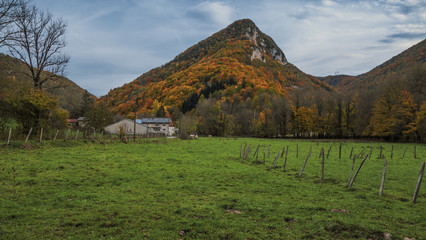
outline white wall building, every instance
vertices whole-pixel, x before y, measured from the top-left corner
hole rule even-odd
[[[157,133],[161,133],[167,136],[170,136],[175,133],[175,129],[170,118],[144,118],[140,119],[137,119],[136,122],[141,124],[152,129]]]
[[[105,131],[110,133],[111,134],[119,134],[120,132],[120,127],[123,127],[126,134],[133,134],[134,132],[134,121],[129,119],[125,119],[105,127]],[[149,133],[153,133],[155,132],[153,129],[138,123],[136,123],[136,134],[139,135],[146,135],[149,131]]]

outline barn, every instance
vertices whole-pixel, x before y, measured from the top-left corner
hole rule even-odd
[[[120,132],[120,127],[124,127],[123,128],[126,134],[133,134],[134,132],[135,125],[133,120],[127,119],[125,119],[105,127],[105,131],[111,134],[119,134]],[[155,133],[154,129],[148,127],[138,123],[136,123],[136,134],[139,135],[145,135],[149,132],[150,133]]]

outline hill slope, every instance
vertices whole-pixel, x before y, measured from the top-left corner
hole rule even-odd
[[[46,82],[46,89],[58,98],[59,105],[66,110],[71,114],[72,114],[79,110],[82,104],[82,97],[86,91],[72,81],[63,77],[61,77],[51,81]],[[24,74],[27,70],[26,66],[19,60],[4,54],[0,54],[0,77],[7,77],[9,76],[14,77],[23,84],[27,84],[32,85],[31,79],[26,75]],[[96,97],[92,95],[94,98]]]
[[[403,76],[416,64],[426,64],[426,39],[413,46],[387,61],[368,72],[357,76],[352,76],[342,75],[322,77],[317,77],[321,80],[335,87],[340,91],[344,93],[354,91],[358,89],[367,89],[372,90],[384,84],[394,76]]]
[[[99,101],[105,101],[115,112],[123,114],[133,112],[136,100],[138,100],[138,112],[153,111],[163,104],[169,110],[179,108],[183,113],[193,109],[202,95],[206,98],[213,97],[217,99],[225,99],[236,102],[250,98],[261,92],[267,92],[286,96],[296,88],[324,88],[331,90],[328,85],[311,76],[304,73],[288,62],[284,54],[271,38],[260,31],[254,23],[248,19],[236,21],[224,29],[184,51],[169,63],[145,73],[132,82],[121,87],[112,90],[105,96],[101,97]]]

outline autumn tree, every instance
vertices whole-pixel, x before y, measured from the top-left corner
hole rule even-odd
[[[381,94],[377,91],[379,90],[376,90],[372,91],[364,91],[360,93],[355,104],[356,113],[355,118],[353,122],[354,128],[354,134],[358,136],[366,135],[368,131],[366,131],[367,127],[370,123],[370,119],[372,115],[374,105],[377,100],[377,96]]]
[[[283,137],[286,136],[287,132],[287,127],[288,129],[287,123],[289,110],[290,110],[287,102],[284,97],[278,96],[277,96],[273,98],[272,107],[272,122],[273,120],[275,127],[276,125],[276,134],[278,134]]]
[[[187,139],[191,137],[189,136],[194,133],[196,130],[197,129],[196,120],[192,117],[188,115],[184,115],[179,119],[178,124],[178,133],[179,137],[183,139]]]
[[[162,118],[163,118],[167,116],[166,110],[164,106],[162,104],[159,109],[157,111],[155,115],[157,116],[155,117]]]
[[[13,34],[4,42],[8,48],[11,55],[16,58],[24,62],[28,70],[25,74],[29,76],[32,80],[35,88],[42,89],[44,83],[49,80],[63,74],[70,57],[61,52],[66,45],[65,35],[67,24],[60,18],[54,18],[49,12],[40,10],[33,6],[27,4],[19,5],[19,9],[13,22]]]
[[[295,122],[296,123],[295,128],[298,133],[305,137],[309,136],[313,129],[314,125],[314,112],[311,108],[305,107],[298,107],[300,108],[294,110]]]
[[[422,63],[424,64],[416,64],[412,67],[411,68],[406,76],[405,81],[408,92],[409,91],[413,98],[415,102],[417,110],[418,109],[420,109],[420,104],[421,106],[422,102],[426,100],[426,63]]]
[[[17,80],[12,78],[8,78],[6,79],[1,79],[0,83],[0,117],[1,121],[0,128],[4,127],[4,123],[14,121],[20,125],[25,131],[31,128],[45,127],[64,128],[67,124],[66,120],[68,117],[68,112],[58,106],[58,101],[51,95],[39,89],[34,89],[30,86],[26,86],[25,84],[18,84]]]
[[[94,104],[94,99],[93,95],[91,95],[86,89],[82,97],[82,102],[80,106],[78,111],[72,114],[75,117],[80,117],[85,115],[89,108],[90,107]]]
[[[204,135],[223,136],[225,132],[224,117],[220,107],[220,103],[215,100],[216,99],[211,98],[199,103],[196,108],[195,113],[197,117],[198,122],[197,129],[200,134]]]
[[[424,143],[426,139],[426,101],[423,101],[423,102],[420,107],[420,109],[417,113],[416,120],[416,129],[420,137],[421,142],[423,142]]]
[[[404,90],[401,91],[393,85],[389,85],[383,92],[381,96],[378,100],[373,109],[373,114],[370,121],[370,124],[366,130],[373,136],[391,138],[392,140],[396,140],[400,138],[405,134],[409,133],[410,126],[415,120],[415,109],[416,109],[414,101],[409,92]]]
[[[354,94],[353,96],[347,96],[343,104],[343,113],[342,126],[344,134],[347,137],[351,136],[353,137],[355,133],[355,128],[356,108],[356,103],[358,99],[358,95]]]
[[[113,114],[112,112],[104,102],[99,102],[101,103],[95,103],[90,106],[84,116],[85,117],[84,122],[85,123],[87,127],[99,130],[102,129],[113,122]]]

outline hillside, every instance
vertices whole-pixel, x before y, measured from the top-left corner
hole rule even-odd
[[[71,114],[79,110],[82,104],[82,99],[83,95],[86,91],[72,81],[64,77],[60,77],[54,80],[46,82],[45,89],[50,92],[58,98],[59,105],[66,110]],[[4,54],[0,54],[0,77],[7,77],[9,76],[14,77],[23,84],[27,84],[32,85],[31,80],[28,76],[24,74],[27,69],[23,62],[19,60]]]
[[[152,112],[162,105],[170,111],[178,108],[185,113],[195,107],[200,97],[208,98],[213,97],[234,102],[239,102],[253,97],[262,92],[286,96],[295,89],[300,88],[312,89],[321,88],[332,90],[328,85],[311,76],[304,73],[295,66],[288,62],[284,54],[271,38],[260,31],[256,25],[249,19],[239,20],[188,49],[163,66],[156,68],[142,75],[132,82],[112,90],[105,96],[101,97],[99,101],[104,101],[117,113],[126,114],[134,111],[135,102],[138,98],[138,112]]]
[[[403,76],[409,72],[413,65],[426,63],[426,39],[413,46],[387,61],[368,72],[357,76],[338,75],[336,76],[319,77],[317,78],[335,87],[340,91],[344,93],[355,91],[358,89],[364,89],[372,90],[384,84],[393,78],[391,76]]]

